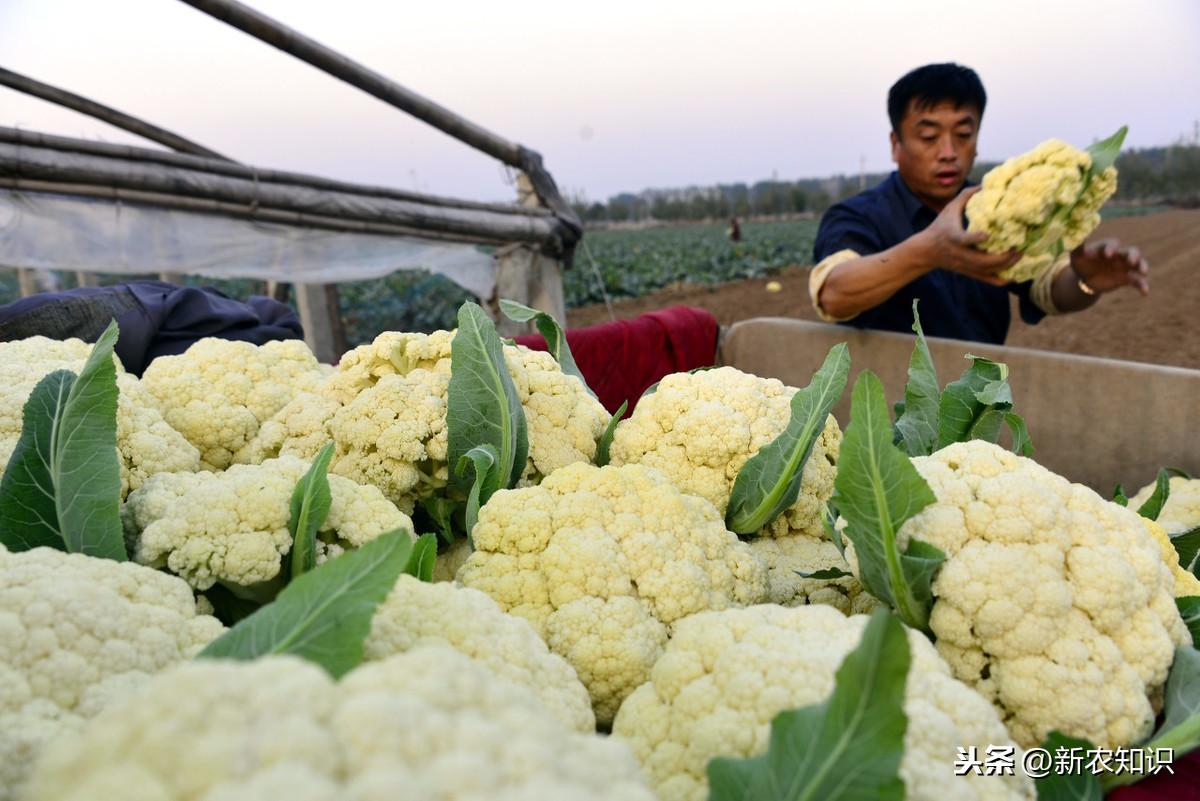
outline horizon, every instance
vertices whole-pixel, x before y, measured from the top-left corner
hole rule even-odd
[[[748,0],[733,12],[716,2],[643,4],[620,0],[603,8],[561,8],[545,0],[502,5],[460,1],[411,9],[347,0],[333,7],[310,0],[255,0],[254,7],[489,129],[540,152],[563,193],[603,202],[617,195],[772,180],[791,181],[889,172],[885,91],[904,71],[923,62],[955,60],[977,69],[989,94],[978,161],[999,162],[1053,136],[1082,146],[1128,123],[1127,149],[1163,146],[1195,136],[1200,100],[1200,4],[1166,0],[1146,11],[1116,0],[1094,3],[983,2],[952,14],[866,0],[810,8]],[[512,201],[509,169],[428,126],[186,5],[155,0],[116,0],[104,5],[67,0],[6,0],[0,8],[0,45],[6,67],[148,120],[246,163],[462,198]],[[0,87],[0,124],[111,142],[146,144],[139,138],[34,98]],[[1087,37],[1064,37],[1082,13],[1088,22]],[[987,33],[968,43],[971,30]]]

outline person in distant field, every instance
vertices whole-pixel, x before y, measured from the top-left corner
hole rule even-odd
[[[1047,315],[1078,311],[1092,306],[1099,296],[1128,285],[1148,294],[1148,264],[1136,247],[1124,247],[1113,239],[1087,243],[1064,257],[1041,280],[1008,284],[996,275],[1019,260],[1017,252],[989,254],[973,246],[987,239],[984,233],[966,233],[963,216],[966,201],[978,187],[965,188],[974,160],[987,95],[977,74],[967,67],[948,63],[926,65],[909,72],[890,88],[887,105],[891,123],[890,142],[896,170],[878,186],[831,206],[820,220],[809,287],[811,301],[820,319],[866,328],[908,332],[912,330],[912,303],[917,298],[923,329],[926,335],[1003,344],[1010,324],[1010,292],[1018,297],[1021,318],[1032,325]]]
[[[740,242],[742,237],[739,221],[736,217],[730,217],[730,226],[727,232],[728,238],[733,242]]]

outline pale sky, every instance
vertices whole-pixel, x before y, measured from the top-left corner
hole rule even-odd
[[[978,70],[990,95],[979,147],[981,159],[1003,159],[1052,136],[1083,145],[1128,123],[1127,146],[1158,145],[1193,135],[1200,112],[1200,2],[1193,0],[992,1],[948,3],[853,0],[803,2],[662,0],[370,2],[366,0],[253,0],[251,5],[482,125],[540,152],[561,188],[601,200],[623,190],[828,175],[890,169],[885,102],[887,87],[905,71],[924,62],[956,60]],[[175,0],[0,0],[0,65],[145,118],[246,163],[473,199],[510,200],[514,193],[500,164],[393,108]],[[136,136],[0,87],[0,124],[112,142],[140,143]]]

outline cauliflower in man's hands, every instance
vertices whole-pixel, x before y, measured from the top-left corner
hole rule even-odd
[[[219,620],[199,613],[190,587],[180,579],[140,565],[41,548],[14,554],[0,548],[0,801],[10,801],[20,792],[32,763],[46,745],[80,728],[110,702],[125,696],[157,672],[190,658],[225,630]]]
[[[613,739],[572,731],[546,712],[530,689],[507,680],[447,645],[425,644],[378,662],[366,662],[335,683],[318,667],[291,656],[272,656],[250,661],[198,660],[157,677],[127,702],[104,711],[80,736],[58,743],[37,766],[27,801],[83,801],[104,797],[105,790],[133,788],[154,801],[273,801],[280,798],[332,801],[653,801],[627,746]]]
[[[958,678],[992,701],[1014,739],[1024,747],[1038,746],[1053,729],[1113,749],[1132,744],[1151,732],[1176,647],[1192,643],[1174,600],[1175,579],[1159,543],[1135,512],[1104,500],[1088,487],[1072,483],[1034,462],[983,440],[956,443],[911,461],[937,498],[901,526],[897,538],[901,553],[914,538],[940,549],[946,558],[932,584],[933,602],[929,623],[938,650]],[[858,571],[852,543],[846,553]]]
[[[1079,247],[1100,222],[1099,208],[1117,191],[1117,170],[1112,166],[1127,130],[1123,128],[1112,137],[1083,151],[1057,139],[1048,140],[1026,153],[1007,160],[984,175],[981,188],[967,202],[968,231],[988,233],[988,239],[981,247],[992,254],[1018,249],[1024,256],[1013,266],[999,276],[1014,283],[1031,280],[1051,269],[1061,256]]]
[[[130,496],[121,513],[131,557],[139,563],[169,569],[201,592],[220,582],[233,589],[249,587],[276,579],[293,542],[288,528],[291,495],[310,464],[297,458],[288,455],[256,465],[235,465],[223,472],[157,474]],[[413,532],[412,520],[388,501],[376,487],[357,484],[338,475],[328,476],[332,505],[317,535],[317,561],[322,562],[398,527]]]
[[[847,654],[858,645],[869,618],[859,615],[847,618],[835,609],[819,605],[794,608],[764,605],[697,614],[677,622],[670,644],[651,672],[650,679],[625,700],[614,721],[613,736],[629,742],[662,801],[704,801],[710,791],[705,768],[713,757],[751,757],[767,752],[771,720],[781,711],[821,703],[832,693],[836,672]],[[954,775],[953,760],[959,748],[1013,745],[1011,739],[988,701],[954,678],[929,641],[920,633],[908,630],[911,664],[905,686],[904,711],[908,718],[900,770],[908,799],[915,801],[1033,801],[1033,783],[1025,776]]]
[[[767,594],[766,567],[724,524],[718,511],[706,500],[681,493],[661,472],[639,465],[598,467],[574,463],[551,474],[537,487],[497,491],[482,509],[472,535],[476,549],[458,572],[458,582],[490,594],[505,611],[529,619],[554,652],[570,661],[590,693],[598,722],[608,724],[624,697],[645,680],[668,639],[671,623],[693,612],[762,602]]]
[[[440,331],[429,334],[388,332],[344,355],[336,371],[310,396],[299,397],[279,411],[235,458],[239,462],[257,462],[283,453],[311,459],[326,441],[333,439],[337,447],[329,471],[377,487],[402,510],[411,514],[421,500],[439,495],[449,483],[446,413],[451,370],[451,347],[456,332]],[[595,457],[597,443],[611,417],[576,377],[563,373],[551,354],[506,344],[502,352],[526,416],[530,454],[521,483],[529,484],[571,462],[589,462]]]
[[[797,390],[774,379],[765,379],[728,367],[689,373],[677,373],[665,377],[653,393],[641,399],[631,417],[618,425],[611,449],[611,464],[639,464],[663,471],[682,492],[706,498],[724,515],[729,503],[736,476],[747,461],[789,427],[791,400]],[[798,575],[833,568],[847,568],[838,548],[825,537],[822,516],[832,492],[842,434],[835,418],[830,414],[803,470],[798,500],[748,543],[769,564],[770,601],[782,604],[829,603],[845,611],[863,611],[871,603],[856,580],[850,577],[833,580],[811,579]]]

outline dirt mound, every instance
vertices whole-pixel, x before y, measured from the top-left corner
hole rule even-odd
[[[1116,218],[1103,222],[1095,237],[1115,237],[1140,247],[1151,264],[1151,294],[1144,299],[1132,290],[1112,293],[1087,312],[1046,319],[1034,327],[1022,324],[1015,313],[1007,345],[1067,352],[1200,369],[1200,327],[1194,322],[1200,295],[1200,210],[1178,210],[1149,215]],[[807,296],[807,267],[790,267],[777,276],[709,286],[685,286],[665,289],[639,298],[621,300],[613,304],[617,318],[626,318],[669,305],[684,304],[708,308],[723,325],[751,317],[778,316],[816,320]],[[578,327],[605,322],[610,318],[603,303],[569,310],[568,325]],[[768,281],[780,281],[784,290],[773,294],[765,290]]]

